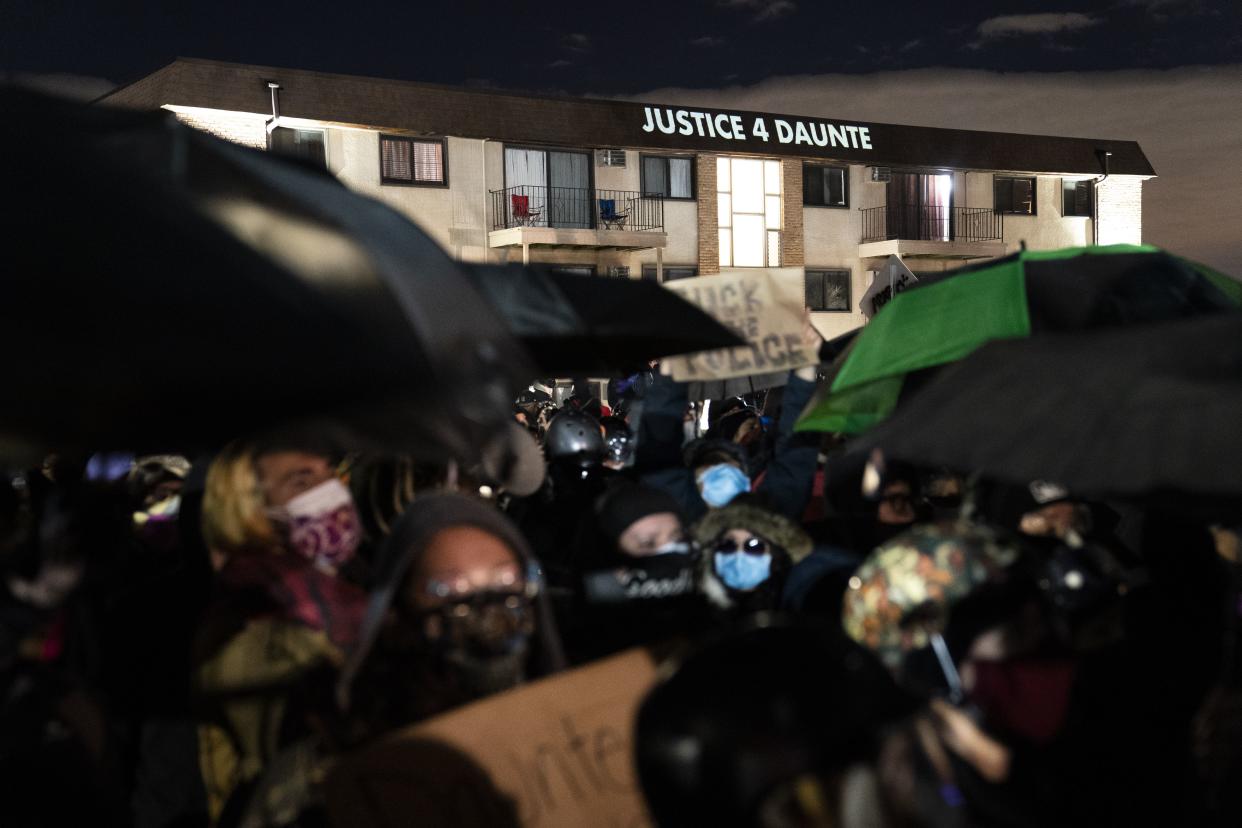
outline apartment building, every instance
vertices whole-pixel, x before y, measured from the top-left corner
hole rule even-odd
[[[1136,142],[927,128],[802,116],[531,95],[182,58],[101,99],[106,105],[169,110],[186,123],[247,146],[290,154],[323,167],[350,187],[388,203],[414,220],[454,257],[471,262],[536,262],[587,274],[667,281],[742,267],[803,267],[807,304],[821,333],[833,337],[865,322],[859,300],[888,256],[897,254],[916,275],[1029,248],[1141,241],[1141,184],[1155,173]]]

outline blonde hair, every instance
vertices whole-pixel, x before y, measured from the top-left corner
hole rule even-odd
[[[281,546],[276,530],[266,512],[266,500],[260,484],[256,464],[256,451],[253,445],[234,443],[226,447],[212,462],[208,470],[202,504],[202,530],[205,543],[211,552],[225,557],[240,553],[276,550]]]

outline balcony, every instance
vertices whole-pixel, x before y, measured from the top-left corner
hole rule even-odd
[[[894,254],[904,258],[927,258],[960,259],[987,258],[1005,255],[1006,249],[1003,239],[1003,215],[988,208],[947,207],[897,204],[860,210],[862,221],[862,234],[859,250],[859,258],[882,258]]]
[[[668,244],[664,224],[664,202],[660,196],[629,191],[537,186],[516,186],[491,192],[491,230],[488,243],[492,247],[569,247],[623,250],[662,248]]]

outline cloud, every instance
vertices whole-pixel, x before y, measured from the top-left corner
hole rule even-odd
[[[1080,30],[1097,25],[1101,20],[1079,12],[1068,12],[1064,13],[1045,13],[1022,15],[1006,15],[990,18],[977,25],[976,32],[983,41],[1002,37],[1032,35],[1045,35]]]
[[[763,21],[779,19],[795,12],[797,8],[796,3],[791,0],[720,0],[720,5],[729,8],[754,12],[754,21]]]
[[[923,41],[920,39],[915,39],[907,42],[899,47],[898,51],[904,53],[916,48],[921,45]]]
[[[690,44],[697,47],[708,48],[713,48],[725,45],[727,41],[724,38],[712,36],[703,36],[691,40]]]
[[[573,62],[565,59],[557,59],[547,64],[545,68],[552,69],[558,69],[568,67],[573,65]]]
[[[564,37],[562,43],[564,47],[572,51],[581,52],[585,52],[590,51],[592,44],[588,35],[581,33],[571,33]]]
[[[1242,277],[1242,200],[1227,197],[1242,190],[1242,108],[1220,106],[1242,87],[1242,65],[1084,73],[1001,73],[971,70],[925,69],[864,75],[826,75],[776,78],[754,85],[715,90],[663,89],[635,97],[649,102],[802,114],[834,118],[963,129],[1137,140],[1160,176],[1143,185],[1143,239]]]
[[[62,73],[44,74],[0,71],[0,83],[10,83],[57,96],[76,100],[91,101],[117,88],[115,84],[103,78]]]

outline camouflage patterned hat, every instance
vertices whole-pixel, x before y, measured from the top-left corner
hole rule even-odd
[[[843,602],[843,627],[851,638],[875,652],[890,669],[898,671],[906,654],[930,645],[931,636],[944,630],[951,607],[982,585],[999,579],[1003,570],[1017,560],[1017,550],[1001,543],[992,531],[978,525],[960,521],[917,526],[882,545],[871,553],[851,578]]]

